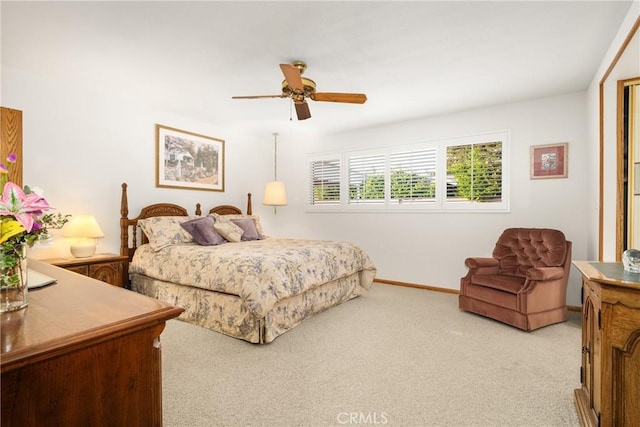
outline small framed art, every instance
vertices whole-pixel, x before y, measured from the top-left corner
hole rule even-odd
[[[182,188],[215,191],[224,191],[224,140],[197,134],[156,124],[156,187]]]
[[[560,144],[540,145],[531,147],[530,159],[531,163],[530,174],[531,179],[558,178],[568,178],[568,143],[558,143]]]

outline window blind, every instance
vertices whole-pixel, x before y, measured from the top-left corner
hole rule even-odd
[[[332,205],[331,211],[430,212],[460,212],[469,211],[504,212],[509,210],[509,178],[507,174],[509,155],[509,131],[498,131],[406,145],[397,145],[339,153],[314,154],[307,157],[310,166],[309,207],[321,211],[323,205]]]
[[[447,146],[447,202],[469,202],[498,203],[502,201],[502,141],[452,146]]]
[[[390,167],[390,198],[392,203],[416,203],[435,200],[436,192],[437,149],[433,148],[419,150],[391,153],[389,161]]]
[[[376,155],[356,156],[348,158],[349,204],[372,204],[383,203],[385,198],[385,155]]]
[[[309,195],[309,203],[313,205],[336,205],[340,204],[340,178],[341,174],[340,167],[340,159],[333,159],[331,160],[310,161],[310,179],[312,183]]]

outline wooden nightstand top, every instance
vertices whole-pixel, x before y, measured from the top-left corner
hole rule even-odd
[[[110,262],[127,261],[129,257],[121,255],[108,253],[104,253],[100,254],[96,254],[90,257],[79,258],[71,257],[65,257],[44,259],[38,260],[40,261],[49,264],[62,267],[68,267],[80,265],[88,265],[97,263]]]

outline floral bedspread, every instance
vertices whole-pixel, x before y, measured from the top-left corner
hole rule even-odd
[[[193,243],[173,245],[155,252],[146,244],[137,248],[128,272],[140,274],[161,280],[236,295],[242,298],[250,311],[259,316],[264,316],[279,301],[314,288],[324,283],[360,272],[360,286],[369,290],[375,276],[376,268],[367,254],[352,242],[294,239],[268,238],[263,240],[228,243],[215,246],[201,246]]]

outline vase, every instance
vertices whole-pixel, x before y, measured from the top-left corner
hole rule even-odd
[[[17,310],[25,308],[28,304],[28,295],[27,278],[28,274],[27,263],[27,245],[23,244],[4,244],[0,250],[0,312],[5,312]]]
[[[0,353],[6,353],[13,350],[19,344],[22,337],[21,329],[26,317],[27,310],[16,310],[7,312],[2,315],[2,320],[0,324],[1,333],[0,334]]]

